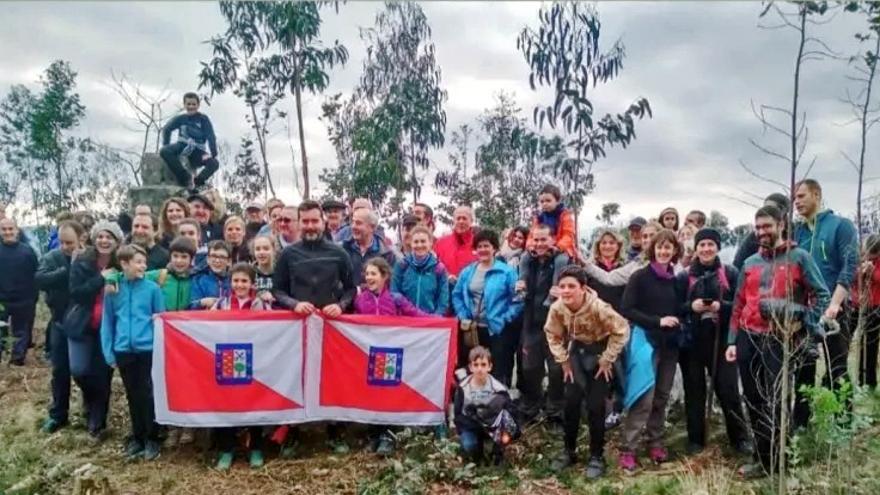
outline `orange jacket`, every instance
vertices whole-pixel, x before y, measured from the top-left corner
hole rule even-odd
[[[571,210],[566,208],[560,213],[555,236],[556,246],[559,250],[567,254],[570,258],[575,259],[578,249],[576,230],[576,226],[574,216]],[[532,222],[532,227],[536,226],[540,224],[539,216],[534,216]]]

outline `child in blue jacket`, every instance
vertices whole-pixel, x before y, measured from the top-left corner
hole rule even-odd
[[[155,422],[151,375],[153,339],[153,315],[164,312],[164,298],[161,290],[155,282],[144,279],[147,263],[147,255],[142,247],[135,245],[128,245],[118,249],[117,256],[123,271],[123,276],[118,282],[115,291],[109,291],[105,295],[100,333],[102,350],[106,361],[109,366],[118,368],[124,384],[130,415],[132,434],[125,450],[126,457],[130,459],[142,457],[148,461],[159,457],[158,428]]]
[[[190,309],[211,309],[218,300],[230,295],[230,283],[228,271],[230,264],[230,249],[224,241],[216,240],[208,243],[208,267],[192,277]]]

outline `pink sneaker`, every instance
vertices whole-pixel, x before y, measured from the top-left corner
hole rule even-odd
[[[631,451],[620,451],[618,461],[618,466],[626,473],[633,473],[637,468],[637,462],[635,453]]]
[[[652,447],[649,452],[649,457],[654,463],[659,464],[667,462],[668,458],[668,452],[666,448],[662,447]]]

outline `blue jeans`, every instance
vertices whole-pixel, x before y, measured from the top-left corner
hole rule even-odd
[[[90,331],[85,335],[75,339],[67,338],[70,372],[75,382],[82,391],[84,404],[87,416],[87,423],[89,431],[94,433],[105,429],[109,405],[113,370],[105,362],[101,348],[100,340],[96,332]]]

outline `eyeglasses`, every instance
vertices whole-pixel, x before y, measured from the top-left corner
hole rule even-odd
[[[277,217],[277,222],[284,224],[294,223],[292,222],[294,221],[292,218],[280,217],[278,219]]]
[[[208,257],[209,258],[216,260],[225,260],[229,258],[229,256],[228,255],[218,254],[209,254]]]

